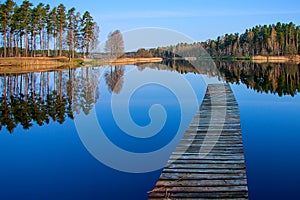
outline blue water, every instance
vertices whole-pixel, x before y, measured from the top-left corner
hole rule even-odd
[[[110,168],[93,157],[84,146],[79,137],[73,120],[66,117],[62,124],[50,119],[50,123],[39,126],[34,122],[29,130],[24,130],[20,123],[11,133],[3,126],[0,135],[0,199],[147,199],[148,191],[152,190],[161,173],[161,169],[146,173],[127,173]],[[99,122],[108,137],[113,143],[121,148],[131,152],[142,153],[158,150],[171,141],[176,133],[180,119],[180,110],[178,104],[178,100],[172,92],[166,88],[155,84],[146,85],[138,90],[133,94],[129,104],[129,109],[133,119],[139,126],[144,126],[150,123],[148,112],[151,105],[159,104],[164,107],[168,116],[165,126],[158,134],[147,140],[133,137],[123,133],[114,121],[111,110],[110,101],[112,95],[104,79],[100,79],[98,87],[99,97],[95,104],[92,103],[96,110]],[[188,80],[195,90],[200,104],[205,91],[205,85],[202,78],[194,74],[181,75]],[[85,103],[77,107],[87,110],[90,105]],[[86,69],[77,69],[78,77],[86,77],[79,74]],[[84,101],[84,96],[72,96]],[[83,80],[79,88],[84,88],[85,78]],[[135,67],[127,66],[126,71]],[[102,153],[109,155],[110,151]],[[135,163],[140,166],[145,163]],[[64,72],[62,76],[66,76],[67,72]],[[191,119],[194,113],[190,113]],[[161,72],[154,69],[157,73]]]
[[[231,85],[235,96],[239,104],[245,154],[249,194],[249,199],[300,199],[300,145],[300,95],[296,95],[295,97],[287,96],[280,97],[274,94],[268,94],[258,93],[254,90],[248,89],[243,85]]]
[[[74,122],[71,118],[65,117],[65,121],[61,124],[51,119],[49,124],[45,123],[42,127],[32,121],[33,125],[26,131],[19,123],[12,134],[3,126],[0,133],[0,199],[139,199],[147,199],[147,192],[152,190],[162,170],[145,173],[126,173],[111,168],[100,162],[91,155],[85,147],[79,137]],[[300,127],[300,96],[291,97],[287,95],[282,97],[272,94],[257,93],[243,85],[231,84],[232,89],[239,105],[244,145],[249,192],[249,199],[299,199],[300,179],[300,137],[299,133]],[[124,134],[114,122],[110,106],[111,92],[105,80],[101,79],[96,85],[98,93],[96,102],[86,103],[81,109],[89,110],[89,106],[94,106],[101,126],[105,131],[108,138],[116,145],[125,150],[137,153],[143,153],[158,150],[170,141],[176,132],[180,118],[178,100],[170,90],[154,84],[144,86],[134,93],[129,103],[129,109],[133,119],[138,125],[143,126],[150,123],[148,112],[151,105],[160,104],[164,106],[169,117],[163,130],[150,140],[144,140]],[[205,92],[205,85],[201,77],[192,73],[180,75],[187,79],[196,93],[199,105]],[[85,76],[79,73],[87,69],[77,69],[78,76],[82,78],[79,89],[85,88],[86,81]],[[61,77],[68,77],[67,70]],[[127,66],[125,70],[134,68],[134,66]],[[52,89],[60,85],[50,85]],[[110,151],[102,153],[110,155]],[[88,94],[83,94],[79,99]],[[55,77],[52,73],[50,77]],[[87,79],[92,82],[92,78]],[[106,71],[110,71],[109,67]]]

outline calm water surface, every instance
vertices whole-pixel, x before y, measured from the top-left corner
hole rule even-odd
[[[149,125],[150,119],[147,113],[152,104],[163,104],[168,116],[165,126],[157,136],[148,141],[130,137],[122,132],[114,122],[110,106],[110,101],[112,94],[119,94],[126,83],[122,78],[127,71],[138,68],[142,74],[150,70],[157,72],[178,73],[189,81],[196,93],[200,104],[206,89],[202,77],[191,70],[180,65],[176,67],[177,71],[167,68],[158,70],[152,65],[148,66],[152,68],[136,66],[81,68],[63,71],[5,75],[0,76],[1,97],[0,168],[0,199],[147,199],[147,192],[151,190],[159,177],[161,170],[145,173],[129,173],[121,172],[106,166],[94,158],[83,145],[77,133],[73,118],[84,112],[86,116],[95,107],[99,122],[112,142],[125,150],[140,153],[153,151],[162,147],[170,141],[178,128],[178,123],[180,119],[178,100],[170,90],[157,85],[148,85],[136,91],[132,97],[129,108],[133,119],[139,126]],[[246,63],[216,63],[220,72],[208,73],[222,77],[230,83],[239,104],[247,170],[249,193],[250,199],[299,199],[300,161],[300,123],[300,98],[297,94],[300,86],[299,66],[278,64],[266,65],[257,65]],[[187,113],[192,117],[193,113]],[[103,76],[99,78],[101,72]]]

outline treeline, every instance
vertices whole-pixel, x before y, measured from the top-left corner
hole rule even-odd
[[[35,6],[27,0],[24,0],[21,5],[17,5],[13,0],[7,0],[2,4],[0,2],[0,31],[2,35],[1,41],[0,57],[27,56],[64,56],[75,57],[76,50],[87,56],[92,49],[95,48],[98,42],[99,28],[91,15],[88,11],[81,15],[74,7],[67,9],[62,3],[52,8],[49,4],[45,5],[42,2]]]
[[[278,22],[276,25],[272,24],[273,25],[256,26],[250,29],[247,29],[243,34],[239,35],[238,33],[232,34],[226,34],[223,36],[219,37],[215,40],[209,40],[201,44],[211,55],[216,57],[229,56],[253,56],[257,55],[272,56],[286,56],[300,54],[300,47],[299,43],[300,39],[300,27],[292,23],[293,22],[287,24]]]
[[[233,34],[225,34],[224,36],[220,36],[215,40],[209,40],[205,42],[196,42],[192,44],[182,43],[173,46],[156,48],[157,49],[140,49],[135,53],[134,57],[158,57],[167,58],[184,57],[195,57],[208,56],[202,51],[198,49],[203,48],[213,57],[249,57],[257,55],[270,56],[291,56],[300,54],[300,27],[292,23],[293,22],[287,24],[278,22],[277,24],[258,26],[248,29],[242,34],[237,33]]]

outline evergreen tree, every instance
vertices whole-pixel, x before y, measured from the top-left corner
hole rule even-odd
[[[69,47],[69,58],[74,58],[75,45],[74,44],[75,40],[75,36],[74,32],[76,28],[75,26],[76,22],[75,8],[74,7],[69,10],[68,9],[67,16],[68,23],[67,26],[68,30],[67,35],[67,43]]]
[[[66,7],[62,4],[60,4],[57,8],[57,13],[56,18],[57,16],[57,24],[59,31],[59,56],[62,56],[63,42],[63,32],[66,27]]]
[[[6,57],[7,55],[7,49],[6,51],[7,45],[7,30],[10,29],[11,25],[12,17],[13,9],[14,11],[15,2],[11,0],[5,0],[7,1],[3,4],[0,4],[0,27],[3,32],[3,56]]]
[[[26,57],[28,56],[29,44],[29,32],[30,28],[31,14],[31,8],[33,4],[28,1],[29,0],[24,0],[21,5],[19,10],[20,12],[19,19],[21,24],[20,24],[22,28],[24,33],[24,38],[25,56]]]
[[[95,38],[94,37],[94,31],[95,23],[92,17],[88,11],[86,11],[83,15],[82,20],[81,31],[83,36],[84,42],[84,47],[83,47],[85,50],[85,56],[87,56],[89,55],[89,51],[92,46],[92,43]]]

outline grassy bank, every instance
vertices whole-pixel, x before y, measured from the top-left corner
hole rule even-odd
[[[71,59],[71,60],[65,57],[10,57],[8,58],[0,58],[0,73],[23,73],[28,72],[45,71],[58,69],[63,68],[76,67],[80,66],[83,62],[83,59]]]
[[[8,58],[0,58],[0,74],[7,73],[16,73],[37,72],[55,70],[70,68],[73,68],[81,66],[92,66],[115,65],[126,65],[131,64],[146,63],[161,62],[163,58],[126,58],[114,59],[108,60],[110,59],[80,59],[82,58],[71,59],[71,60],[65,57],[55,57],[51,58],[47,57],[10,57]]]
[[[83,61],[83,59],[70,59],[66,57],[9,57],[7,58],[0,58],[0,67],[26,67],[35,65],[42,66],[53,66],[72,65],[80,65]]]

